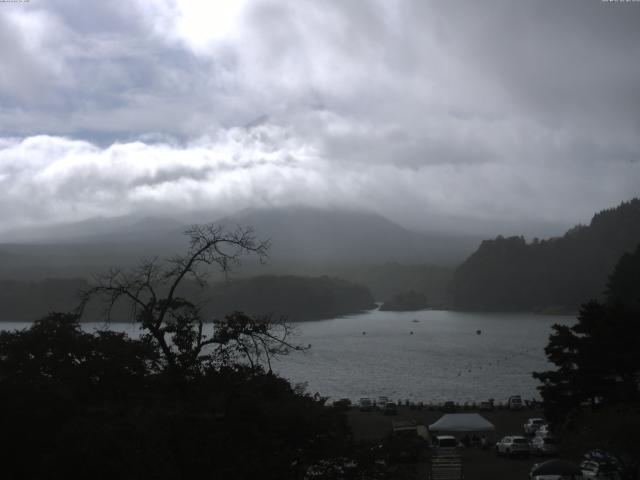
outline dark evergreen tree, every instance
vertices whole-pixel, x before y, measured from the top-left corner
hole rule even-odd
[[[555,325],[545,350],[549,359],[557,368],[553,370],[532,374],[543,383],[539,388],[542,396],[545,413],[556,429],[563,434],[568,449],[580,455],[576,449],[604,447],[629,459],[640,458],[640,385],[640,291],[640,284],[637,280],[640,270],[640,245],[634,253],[623,255],[611,274],[604,302],[590,301],[582,306],[575,326]],[[638,465],[633,463],[632,469],[637,469]]]
[[[603,304],[593,301],[582,306],[577,322],[574,326],[556,325],[545,350],[550,361],[557,366],[556,370],[535,373],[534,377],[542,382],[540,389],[542,395],[547,416],[550,420],[560,422],[572,409],[586,404],[593,406],[639,400],[640,362],[640,311],[620,304]]]

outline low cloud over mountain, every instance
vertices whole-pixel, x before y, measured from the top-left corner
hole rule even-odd
[[[413,228],[498,233],[558,234],[577,220],[587,221],[591,212],[639,194],[640,175],[640,37],[640,8],[632,2],[569,1],[557,2],[437,2],[328,2],[298,1],[204,2],[164,0],[159,2],[115,1],[96,5],[56,0],[1,5],[0,12],[0,63],[0,228],[77,220],[98,215],[150,214],[212,208],[227,213],[248,207],[296,205],[341,207],[377,212]]]

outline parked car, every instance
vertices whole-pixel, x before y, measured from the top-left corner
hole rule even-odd
[[[434,438],[433,442],[433,446],[437,454],[441,456],[451,454],[457,454],[458,442],[455,437],[446,435],[439,435]]]
[[[336,407],[343,409],[349,409],[351,406],[351,400],[347,398],[341,398],[343,399],[336,400],[333,402],[333,406]]]
[[[407,435],[412,437],[416,436],[426,443],[430,442],[432,438],[426,426],[422,424],[418,424],[414,419],[398,419],[396,420],[392,420],[392,431],[394,436],[402,436]]]
[[[588,452],[584,454],[584,460],[589,460],[594,461],[601,464],[606,463],[612,464],[618,467],[620,466],[620,460],[614,455],[606,451],[599,449],[595,449]]]
[[[482,411],[493,411],[494,409],[494,404],[493,400],[488,400],[490,401],[484,401],[480,403],[479,408]]]
[[[543,437],[547,436],[552,434],[551,433],[550,428],[548,424],[543,424],[536,430],[535,435],[536,436]]]
[[[379,396],[378,399],[377,403],[377,407],[381,409],[384,409],[385,405],[390,401],[388,397],[386,396]]]
[[[495,445],[497,455],[505,455],[510,457],[519,456],[529,457],[530,451],[530,447],[526,438],[522,436],[506,436]]]
[[[524,408],[524,404],[522,400],[520,395],[517,395],[509,397],[507,405],[509,410],[521,410]]]
[[[361,411],[371,411],[373,407],[373,404],[370,398],[362,397],[364,398],[360,398],[359,403],[360,412]]]
[[[583,460],[588,461],[593,461],[601,465],[606,465],[607,468],[616,470],[621,478],[627,479],[628,478],[634,478],[636,465],[635,467],[636,462],[633,456],[626,455],[621,457],[601,449],[595,449],[585,453]]]
[[[620,480],[621,478],[620,474],[616,466],[610,462],[602,463],[591,460],[585,460],[580,465],[583,475],[584,480]]]
[[[556,438],[552,436],[548,435],[543,437],[537,436],[532,439],[530,443],[531,453],[541,455],[558,455],[558,442]]]
[[[383,414],[386,415],[397,415],[397,405],[393,402],[387,402],[384,406],[383,410]]]
[[[443,412],[455,412],[456,410],[456,406],[454,402],[452,401],[445,401],[442,408]]]
[[[579,466],[568,460],[555,459],[553,460],[548,460],[541,463],[535,463],[531,469],[529,475],[529,480],[583,480],[582,472]]]
[[[529,418],[524,425],[524,433],[530,435],[534,435],[537,430],[542,426],[546,424],[545,420],[541,418]]]

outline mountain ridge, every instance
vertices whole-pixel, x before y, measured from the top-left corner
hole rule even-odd
[[[170,217],[146,216],[95,217],[72,223],[9,232],[0,237],[0,250],[11,249],[15,254],[50,249],[58,250],[73,244],[76,251],[94,249],[99,245],[122,248],[129,244],[139,247],[144,244],[155,254],[172,254],[186,247],[187,241],[182,232],[192,223],[211,223],[232,228],[238,224],[251,226],[258,239],[271,238],[272,248],[270,256],[274,262],[315,263],[358,263],[387,262],[456,264],[473,250],[479,239],[471,236],[421,233],[406,228],[378,214],[346,210],[305,207],[284,207],[278,208],[246,209],[229,216],[214,219],[205,217],[206,212],[200,212],[200,222],[182,222],[178,219]]]
[[[581,303],[591,298],[599,298],[605,290],[607,278],[618,260],[625,253],[633,250],[640,242],[640,199],[634,198],[615,207],[602,210],[594,215],[588,225],[578,225],[568,230],[563,236],[542,240],[535,239],[528,244],[523,237],[499,237],[483,241],[475,252],[456,269],[450,287],[453,303],[457,308],[477,310],[510,310],[575,311]]]

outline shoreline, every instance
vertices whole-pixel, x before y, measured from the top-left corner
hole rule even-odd
[[[534,315],[544,317],[576,317],[579,312],[574,312],[555,310],[476,310],[460,309],[449,306],[433,306],[418,310],[381,310],[378,308],[374,308],[366,310],[360,310],[352,312],[324,318],[293,320],[288,321],[288,323],[310,323],[341,319],[378,311],[384,313],[394,313],[401,314],[433,311],[438,312],[451,312],[468,314],[491,315],[489,314],[503,315],[507,314],[520,315]],[[134,324],[137,322],[131,321],[109,320],[110,321],[81,320],[80,324],[114,324],[118,325],[127,324]],[[0,318],[0,325],[9,323],[29,325],[40,319],[24,320],[13,320]],[[205,324],[213,323],[213,320],[206,320]]]

